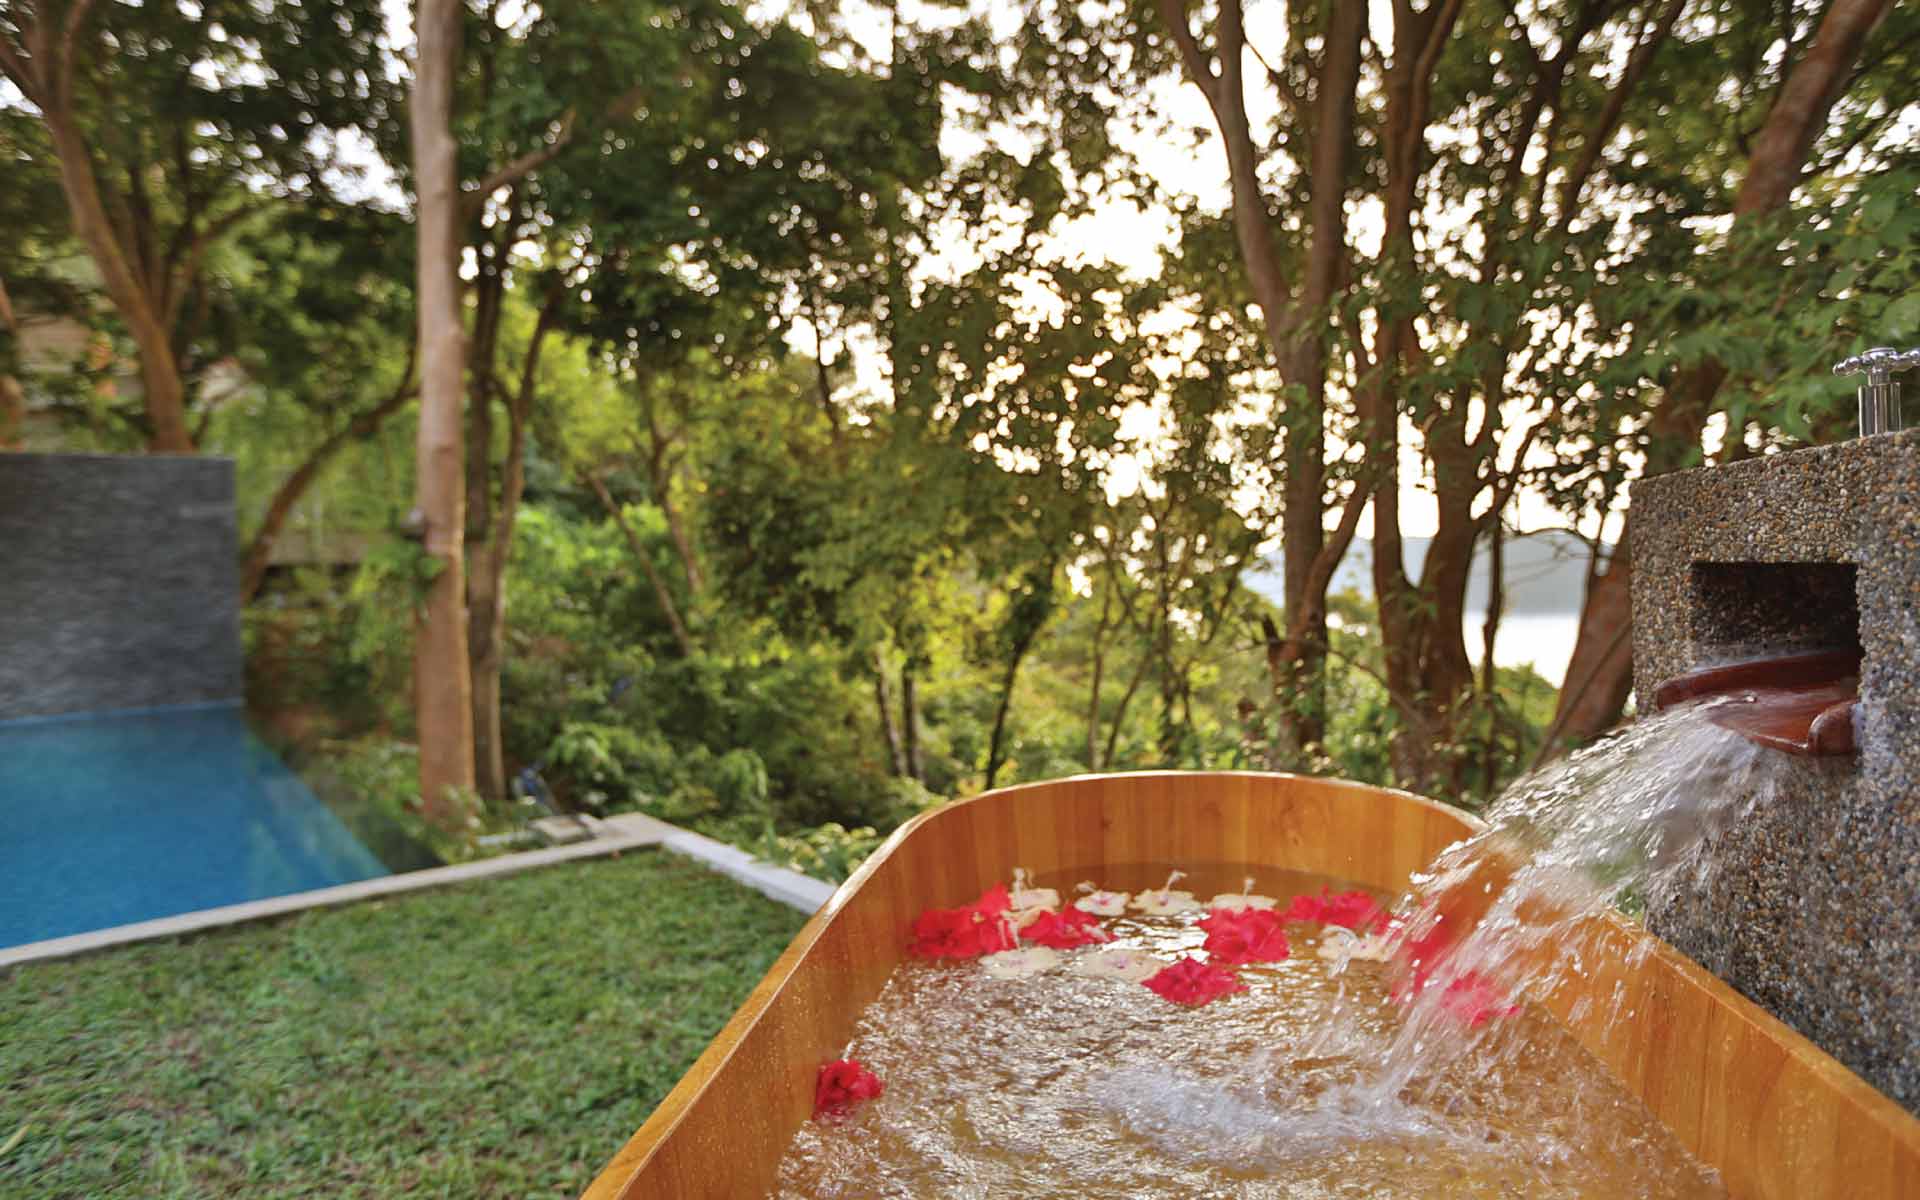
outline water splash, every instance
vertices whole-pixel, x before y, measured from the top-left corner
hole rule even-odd
[[[1462,1021],[1497,1015],[1508,1001],[1541,1000],[1590,965],[1592,920],[1610,908],[1659,907],[1679,889],[1701,887],[1713,865],[1708,850],[1717,834],[1775,793],[1785,759],[1712,722],[1715,708],[1738,700],[1713,699],[1653,715],[1510,786],[1487,814],[1488,830],[1449,849],[1419,876],[1397,910],[1404,925],[1398,998],[1406,1005],[1405,1021],[1382,1055],[1371,1085],[1373,1101],[1385,1104],[1443,1074],[1448,1062],[1468,1055],[1500,1071],[1517,1051],[1495,1022],[1462,1034]],[[1336,1009],[1323,1036],[1333,1038],[1346,1014]]]

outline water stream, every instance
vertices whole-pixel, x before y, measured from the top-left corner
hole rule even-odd
[[[1676,889],[1699,887],[1713,866],[1708,851],[1714,835],[1773,794],[1786,759],[1713,721],[1716,710],[1741,699],[1715,698],[1657,713],[1510,785],[1487,813],[1488,831],[1450,849],[1413,881],[1413,891],[1396,907],[1406,940],[1398,989],[1406,1018],[1371,1073],[1370,1098],[1379,1103],[1433,1075],[1439,1058],[1468,1054],[1498,1070],[1506,1052],[1494,1021],[1467,1037],[1459,1036],[1464,994],[1488,1016],[1507,1003],[1543,999],[1595,952],[1587,935],[1589,921],[1614,905],[1631,911],[1660,906]],[[1331,1009],[1320,1035],[1335,1044],[1346,1036],[1347,1005]],[[1616,1012],[1612,1019],[1631,1020],[1632,1012]]]

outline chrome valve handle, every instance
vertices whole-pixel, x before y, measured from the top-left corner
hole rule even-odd
[[[1860,436],[1897,431],[1903,428],[1900,399],[1900,385],[1892,375],[1920,366],[1920,347],[1901,352],[1888,347],[1876,347],[1837,363],[1832,369],[1836,375],[1863,374],[1867,377],[1858,389]]]
[[[1920,367],[1920,347],[1901,352],[1888,347],[1876,347],[1836,363],[1832,371],[1837,375],[1866,373],[1870,384],[1886,384],[1891,374]]]

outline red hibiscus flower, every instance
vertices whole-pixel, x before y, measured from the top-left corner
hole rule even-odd
[[[1016,938],[1006,915],[1010,902],[1005,885],[996,885],[972,904],[954,909],[929,909],[914,921],[910,953],[925,958],[969,958],[1016,947]]]
[[[1468,970],[1450,981],[1441,997],[1442,1009],[1472,1029],[1491,1019],[1508,1017],[1521,1012],[1521,1006],[1509,1001],[1502,989],[1485,977]]]
[[[1307,894],[1296,896],[1281,918],[1286,921],[1299,921],[1338,925],[1362,933],[1385,926],[1390,915],[1362,891],[1330,894],[1330,889],[1323,886],[1318,897]]]
[[[1093,915],[1076,908],[1069,907],[1058,912],[1043,912],[1019,931],[1020,938],[1057,950],[1065,950],[1088,944],[1113,940],[1113,935],[1101,928]]]
[[[1005,913],[1011,909],[1011,897],[1007,886],[1002,882],[988,889],[970,907],[988,916]]]
[[[1447,982],[1439,997],[1440,1011],[1469,1029],[1476,1028],[1492,1019],[1509,1017],[1519,1013],[1522,1006],[1509,1000],[1504,991],[1489,978],[1474,971],[1464,971]],[[1430,985],[1424,974],[1396,993],[1396,998],[1404,1005]]]
[[[817,1079],[814,1118],[836,1118],[846,1116],[856,1104],[881,1096],[884,1086],[874,1073],[855,1060],[842,1059],[821,1066]]]
[[[1462,935],[1455,922],[1449,921],[1446,915],[1430,905],[1420,910],[1409,924],[1392,931],[1398,942],[1392,956],[1405,972],[1411,988],[1417,991],[1424,988],[1457,947]]]
[[[1204,947],[1213,962],[1232,965],[1258,961],[1283,961],[1290,955],[1290,948],[1284,933],[1280,917],[1270,910],[1217,908],[1198,924],[1208,933]]]
[[[1232,971],[1186,956],[1143,981],[1145,986],[1169,1001],[1190,1006],[1200,1006],[1224,995],[1247,990]]]

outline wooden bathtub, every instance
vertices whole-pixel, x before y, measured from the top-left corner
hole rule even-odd
[[[909,922],[926,907],[963,904],[1019,866],[1038,872],[1067,868],[1097,880],[1108,863],[1252,862],[1316,872],[1395,892],[1440,850],[1479,827],[1469,814],[1409,794],[1328,780],[1268,774],[1171,772],[1082,777],[1003,789],[922,815],[898,830],[806,926],[680,1083],[591,1184],[587,1200],[675,1200],[694,1197],[757,1199],[767,1194],[792,1133],[810,1117],[817,1066],[840,1055],[857,1017],[905,954]],[[1737,1200],[1920,1198],[1920,1122],[1688,959],[1625,923],[1608,921],[1598,933],[1615,952],[1587,980],[1562,988],[1546,1006],[1701,1159],[1717,1167]],[[1623,985],[1631,1021],[1607,1024],[1616,985]],[[1582,994],[1606,999],[1584,1007],[1587,1017],[1571,1017]],[[1653,946],[1629,968],[1626,954],[1645,941]]]

